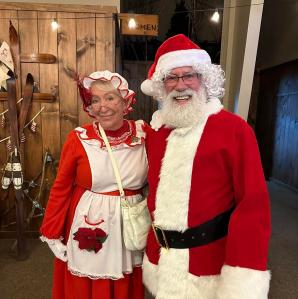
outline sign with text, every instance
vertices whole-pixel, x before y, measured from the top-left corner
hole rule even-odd
[[[127,35],[139,35],[154,36],[158,36],[158,15],[135,14],[133,14],[119,13],[119,18],[121,21],[121,33]]]

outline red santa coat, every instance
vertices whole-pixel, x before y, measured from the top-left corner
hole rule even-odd
[[[267,267],[267,259],[270,230],[270,219],[269,198],[260,160],[256,139],[250,127],[239,117],[218,108],[216,102],[206,115],[205,119],[193,130],[189,131],[182,129],[171,130],[163,127],[158,131],[150,131],[147,141],[147,149],[149,164],[148,180],[150,189],[148,200],[148,206],[155,223],[164,229],[183,231],[188,228],[197,226],[228,210],[235,205],[236,207],[231,217],[227,236],[209,244],[189,249],[160,249],[152,230],[149,233],[143,268],[143,279],[146,286],[158,299],[168,298],[237,299],[262,299],[267,298],[270,276]]]

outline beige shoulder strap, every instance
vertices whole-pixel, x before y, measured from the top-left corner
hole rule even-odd
[[[115,158],[108,140],[104,130],[101,126],[99,122],[98,124],[99,130],[108,151],[111,161],[115,176],[117,184],[119,189],[120,195],[122,197],[126,196],[125,195],[123,188],[119,171],[119,166],[118,168],[117,162]]]

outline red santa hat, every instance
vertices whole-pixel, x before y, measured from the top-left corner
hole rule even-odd
[[[210,57],[206,51],[202,49],[183,34],[179,34],[169,38],[161,44],[156,53],[154,62],[150,68],[148,72],[148,76],[146,80],[141,84],[141,88],[142,92],[148,95],[152,96],[156,96],[156,87],[154,86],[154,82],[161,81],[165,74],[172,69],[179,67],[200,65],[199,64],[211,63]]]

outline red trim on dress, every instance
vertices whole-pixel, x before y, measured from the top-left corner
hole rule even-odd
[[[139,194],[142,194],[142,189],[132,190],[128,189],[124,189],[125,196],[131,196]],[[118,190],[114,190],[116,191],[104,192],[97,193],[99,194],[111,196],[120,196],[120,191]],[[95,191],[94,193],[96,193]]]
[[[104,221],[105,220],[101,219],[97,222],[89,222],[88,217],[87,215],[84,215],[84,221],[88,224],[94,226],[98,225],[104,222]]]
[[[124,144],[128,146],[133,147],[137,145],[145,143],[146,129],[147,124],[142,124],[141,127],[142,132],[136,128],[136,122],[132,120],[128,120],[124,119],[122,127],[117,130],[112,131],[108,130],[105,131],[108,138],[109,142],[112,147],[115,147],[119,145]],[[94,139],[99,141],[99,145],[102,149],[105,145],[98,128],[98,121],[94,121],[92,126],[90,125],[82,127],[87,131],[81,132],[78,130],[76,130],[78,137],[82,140],[94,140]]]

